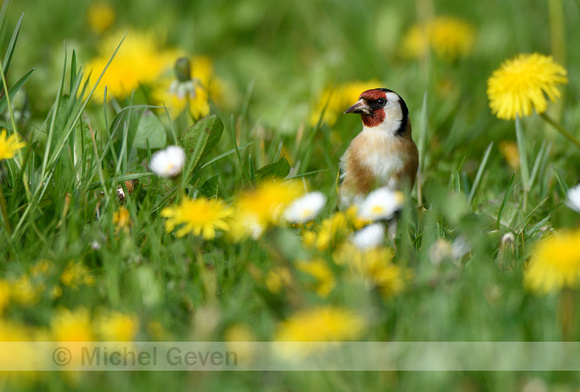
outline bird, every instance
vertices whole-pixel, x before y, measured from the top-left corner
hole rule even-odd
[[[375,189],[385,187],[392,191],[411,191],[414,185],[418,168],[418,149],[412,138],[412,129],[407,106],[404,100],[394,91],[384,88],[376,88],[361,92],[359,100],[346,110],[344,114],[353,113],[361,115],[363,125],[362,130],[351,142],[347,149],[340,159],[340,175],[341,183],[338,191],[339,209],[345,209],[352,205],[359,205],[369,193]]]

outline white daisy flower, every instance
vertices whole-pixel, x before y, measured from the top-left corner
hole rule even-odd
[[[157,152],[152,156],[149,166],[154,173],[162,177],[174,177],[182,171],[185,161],[185,153],[182,147],[176,146],[170,146],[165,149]]]
[[[396,211],[400,210],[403,204],[404,198],[403,194],[398,191],[394,192],[385,187],[372,191],[360,205],[357,212],[358,218],[367,221],[375,221],[388,219],[392,218]]]
[[[357,232],[351,237],[351,241],[355,246],[361,250],[365,250],[381,246],[385,237],[385,229],[383,225],[379,223],[375,223],[365,227]]]
[[[310,192],[290,204],[284,211],[283,217],[287,222],[294,223],[304,223],[313,220],[325,205],[326,203],[326,196],[320,192]]]
[[[567,198],[568,200],[567,205],[572,209],[580,213],[580,184],[579,184],[574,187],[569,189],[567,193]]]

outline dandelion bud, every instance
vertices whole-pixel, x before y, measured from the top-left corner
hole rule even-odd
[[[512,232],[508,232],[502,236],[501,243],[501,249],[504,249],[508,247],[512,248],[515,240],[515,237],[513,233]]]
[[[185,57],[181,57],[176,60],[174,69],[175,71],[176,77],[179,82],[186,82],[191,80],[191,64],[189,58]]]

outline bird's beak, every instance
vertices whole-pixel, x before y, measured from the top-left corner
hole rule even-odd
[[[344,112],[344,114],[351,113],[355,113],[369,115],[371,114],[371,109],[367,104],[364,99],[361,99],[358,101]]]

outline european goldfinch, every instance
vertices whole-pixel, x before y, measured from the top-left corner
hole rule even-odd
[[[363,124],[362,131],[354,138],[340,160],[340,166],[342,183],[339,189],[339,208],[345,208],[353,204],[360,204],[367,194],[375,188],[386,187],[393,191],[400,190],[410,191],[414,185],[418,167],[418,150],[412,138],[412,132],[408,109],[405,102],[398,94],[391,90],[383,88],[378,88],[364,91],[360,96],[358,101],[343,113],[360,113]]]

